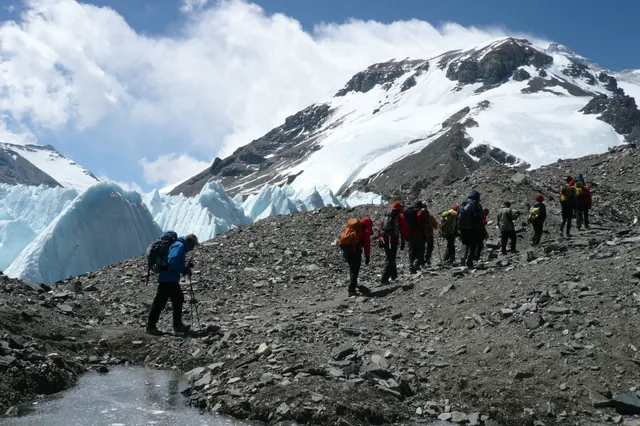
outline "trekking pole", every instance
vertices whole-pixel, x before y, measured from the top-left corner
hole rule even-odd
[[[190,310],[191,318],[191,323],[194,324],[193,319],[193,313],[195,309],[195,317],[198,324],[199,329],[201,329],[202,328],[200,320],[199,312],[198,311],[197,302],[193,288],[191,278],[189,275],[188,278],[190,288],[190,292],[191,296],[190,303],[192,305],[192,309]]]

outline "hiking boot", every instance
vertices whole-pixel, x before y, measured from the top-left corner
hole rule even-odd
[[[381,284],[385,285],[389,285],[390,284],[390,280],[387,278],[388,279],[383,279],[381,280]]]
[[[162,335],[163,334],[162,331],[161,331],[154,326],[154,327],[147,326],[146,329],[146,333],[151,335],[158,336]]]
[[[349,290],[348,293],[348,297],[355,297],[357,296],[357,292],[354,290]]]
[[[190,325],[186,325],[182,324],[181,326],[175,327],[174,325],[173,331],[174,329],[174,333],[181,334],[188,334],[190,330]]]

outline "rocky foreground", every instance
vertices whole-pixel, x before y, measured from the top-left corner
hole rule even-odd
[[[470,187],[479,188],[492,217],[503,200],[508,199],[523,210],[539,190],[549,199],[549,230],[539,248],[528,247],[531,230],[520,227],[520,254],[501,257],[493,240],[476,269],[446,268],[438,263],[417,275],[408,275],[407,252],[400,253],[400,280],[388,286],[378,286],[384,254],[374,246],[371,266],[363,267],[361,296],[348,299],[346,289],[347,269],[334,243],[349,216],[382,215],[381,206],[363,206],[351,211],[335,208],[267,219],[220,236],[194,251],[194,288],[202,321],[201,334],[187,338],[146,336],[143,328],[156,285],[145,285],[145,260],[135,258],[58,284],[53,289],[0,277],[0,410],[15,413],[20,402],[68,388],[85,368],[107,371],[109,365],[129,362],[182,369],[192,386],[186,393],[191,404],[202,409],[270,423],[293,421],[300,424],[415,424],[438,419],[458,424],[483,425],[600,425],[608,422],[640,426],[640,225],[640,180],[636,174],[640,151],[629,148],[575,160],[565,160],[524,175],[503,167],[486,167],[462,181],[421,194],[436,213],[463,199]],[[560,207],[553,198],[566,173],[583,172],[594,193],[592,227],[566,239],[557,232]],[[159,328],[170,329],[170,310],[164,312]],[[490,233],[495,240],[498,232],[491,226]]]

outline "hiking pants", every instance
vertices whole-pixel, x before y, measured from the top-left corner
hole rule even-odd
[[[432,235],[426,237],[426,252],[424,262],[429,265],[431,265],[431,260],[434,248],[434,236]]]
[[[508,240],[510,240],[510,251],[515,253],[516,249],[517,235],[515,230],[511,231],[505,231],[501,232],[501,248],[502,254],[508,254],[506,249]]]
[[[157,292],[151,307],[147,327],[156,327],[158,321],[161,313],[169,299],[171,300],[173,309],[173,328],[182,327],[182,309],[184,301],[184,295],[178,282],[169,282],[167,283],[159,283],[158,285]]]
[[[563,232],[566,224],[566,234],[569,235],[571,230],[571,226],[573,217],[574,209],[572,206],[567,206],[563,205],[562,208],[562,222],[560,231]]]
[[[357,248],[352,245],[348,245],[342,247],[344,258],[348,265],[349,266],[350,276],[348,291],[351,292],[356,292],[357,282],[362,261],[362,255],[361,251],[359,247]]]
[[[412,273],[420,269],[424,265],[425,253],[425,239],[420,235],[409,235],[408,239],[409,257],[409,266]]]
[[[540,221],[537,221],[532,223],[533,228],[534,232],[532,240],[532,245],[535,246],[539,244],[542,236],[544,222]]]
[[[584,203],[582,204],[578,204],[577,211],[577,218],[576,225],[578,229],[579,231],[584,223],[585,228],[589,228],[589,208],[588,204]]]
[[[461,229],[460,234],[462,242],[465,247],[465,255],[462,261],[469,267],[473,267],[473,258],[476,251],[478,240],[477,234],[478,234],[477,230],[469,229]]]
[[[385,244],[385,250],[386,258],[385,262],[384,269],[381,280],[382,283],[388,283],[390,278],[394,280],[397,279],[397,266],[396,261],[399,243],[397,242],[390,242]]]
[[[455,243],[456,237],[454,236],[449,236],[445,238],[447,243],[445,254],[445,262],[454,263],[456,259],[455,256]]]

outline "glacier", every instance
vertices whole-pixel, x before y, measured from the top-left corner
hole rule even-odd
[[[198,196],[192,198],[181,195],[175,196],[162,195],[157,189],[150,194],[146,194],[143,198],[155,222],[164,230],[172,230],[182,235],[193,233],[197,235],[200,241],[204,241],[214,238],[217,234],[228,231],[234,227],[250,223],[251,219],[246,216],[244,210],[232,199],[226,193],[221,185],[216,182],[209,182],[203,188]]]
[[[378,204],[382,201],[377,194],[354,191],[346,200],[336,196],[327,186],[320,185],[307,189],[296,189],[291,186],[266,186],[260,191],[243,199],[241,195],[230,198],[220,183],[213,181],[206,184],[197,197],[174,196],[164,195],[158,190],[145,194],[124,191],[117,184],[105,182],[89,187],[84,193],[72,188],[31,187],[20,185],[0,185],[0,267],[9,276],[48,284],[96,269],[144,253],[148,244],[164,231],[173,230],[182,235],[194,232],[203,242],[231,229],[272,215],[314,210],[330,205],[348,207],[364,204]]]
[[[162,231],[154,221],[140,194],[133,192],[126,192],[114,183],[101,183],[91,187],[81,194],[55,218],[19,255],[6,271],[7,275],[27,280],[49,284],[61,279],[80,274],[144,253],[149,243],[158,237]]]
[[[34,240],[78,195],[78,191],[70,188],[40,186],[6,185],[2,184],[0,188],[0,269],[5,270],[26,246]]]

